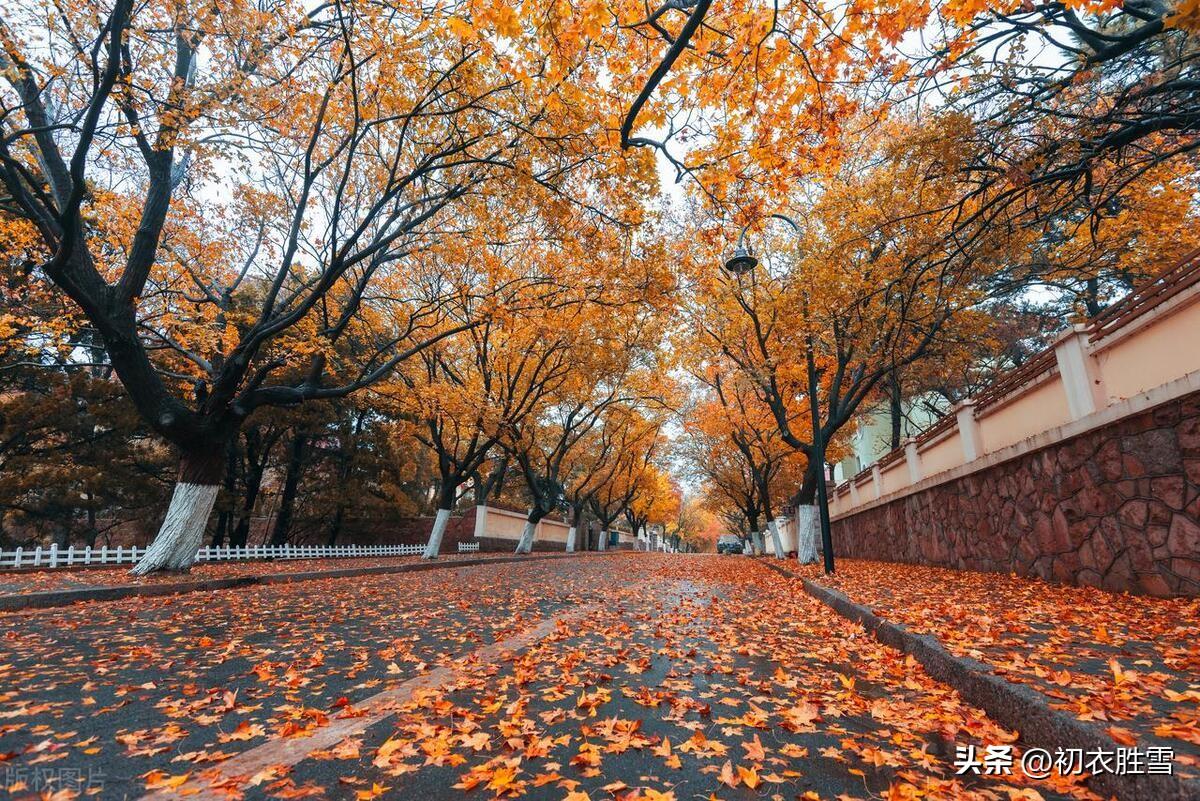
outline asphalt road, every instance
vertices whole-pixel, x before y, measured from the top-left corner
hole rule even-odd
[[[9,614],[0,619],[0,795],[39,799],[46,791],[108,799],[155,797],[224,798],[663,798],[865,798],[921,792],[932,798],[1088,797],[1083,790],[1008,775],[955,777],[954,746],[1008,743],[1013,737],[928,676],[909,658],[882,645],[749,558],[618,554],[538,563],[497,565],[118,601]]]

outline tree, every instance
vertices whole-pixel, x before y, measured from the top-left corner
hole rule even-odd
[[[793,501],[810,505],[815,497],[818,471],[825,468],[827,454],[802,432],[817,418],[822,446],[831,442],[891,372],[921,360],[953,317],[980,302],[980,277],[1021,243],[1013,225],[996,227],[990,236],[964,248],[953,236],[953,221],[944,217],[942,226],[906,224],[929,209],[941,207],[960,190],[958,165],[968,157],[962,146],[971,127],[965,119],[950,117],[932,133],[903,122],[865,142],[858,161],[850,161],[822,185],[795,238],[786,239],[775,258],[747,280],[713,269],[717,254],[704,254],[696,268],[695,294],[688,300],[689,333],[701,351],[715,349],[750,383],[757,401],[772,415],[783,442],[809,458],[804,480]]]
[[[1178,158],[1189,159],[1199,144],[1200,116],[1194,97],[1199,52],[1194,43],[1200,20],[1195,4],[1139,1],[1082,6],[1057,3],[995,4],[951,0],[941,5],[938,44],[912,69],[914,91],[969,114],[977,123],[972,141],[973,156],[965,166],[970,188],[963,197],[970,205],[957,221],[964,240],[984,232],[991,219],[1019,210],[1039,221],[1061,219],[1090,220],[1093,225],[1120,205],[1129,187]]]
[[[696,496],[685,496],[681,493],[677,513],[674,518],[664,524],[664,534],[672,543],[675,549],[687,553],[703,552],[715,542],[715,537],[709,537],[710,530],[716,522],[704,506],[700,498]]]
[[[663,383],[654,365],[653,349],[658,335],[657,316],[670,284],[653,280],[663,262],[661,248],[647,248],[638,261],[647,265],[633,275],[647,274],[652,280],[635,282],[631,302],[613,305],[616,295],[608,294],[604,305],[590,303],[564,308],[538,322],[535,353],[564,343],[568,346],[561,356],[570,367],[565,379],[555,387],[547,387],[537,412],[516,421],[507,421],[502,445],[522,474],[531,505],[517,552],[530,552],[537,523],[551,511],[567,507],[567,485],[572,467],[568,459],[582,448],[609,411],[619,407],[663,406]]]
[[[689,430],[704,432],[712,440],[725,440],[733,445],[744,471],[754,485],[754,501],[772,538],[773,549],[776,556],[783,559],[784,553],[776,519],[776,499],[789,491],[802,468],[798,469],[797,452],[782,440],[773,416],[758,400],[752,384],[729,364],[725,364],[731,373],[722,373],[718,367],[696,377],[709,392],[709,397],[700,401],[690,411],[693,423]],[[761,530],[755,528],[751,533],[756,549],[762,551]]]
[[[578,533],[582,527],[584,517],[598,494],[616,480],[622,469],[624,457],[637,453],[641,447],[650,445],[645,440],[646,436],[657,430],[657,425],[644,418],[631,403],[609,406],[604,412],[597,427],[587,435],[578,447],[569,452],[566,465],[562,471],[565,477],[564,495],[569,507],[570,525],[566,547],[567,553],[576,550]]]
[[[678,486],[660,469],[655,464],[649,464],[640,481],[641,489],[625,508],[624,512],[635,540],[641,536],[649,544],[651,540],[650,524],[660,524],[665,534],[665,530],[670,521],[677,517],[682,500],[682,494]]]
[[[516,553],[529,553],[532,549],[537,523],[552,511],[567,508],[564,467],[568,456],[580,446],[597,425],[601,417],[610,406],[634,400],[622,394],[626,388],[617,382],[606,387],[600,384],[595,390],[561,395],[537,418],[530,418],[512,426],[504,445],[523,476],[530,501],[525,527],[516,548]]]
[[[590,498],[590,507],[600,527],[599,551],[607,550],[610,527],[645,490],[647,482],[651,476],[650,469],[654,458],[661,448],[659,440],[660,426],[656,425],[647,429],[640,439],[641,445],[620,453],[610,477]]]
[[[526,416],[536,411],[540,400],[564,381],[569,369],[567,344],[563,340],[542,342],[540,330],[526,331],[518,320],[508,326],[489,323],[473,331],[467,340],[430,349],[422,356],[423,372],[410,380],[404,403],[413,405],[422,424],[418,439],[433,452],[438,469],[437,512],[423,557],[430,560],[438,555],[445,526],[458,498],[458,488],[473,476],[477,476],[499,444],[505,429],[522,424]]]
[[[30,545],[45,535],[64,549],[76,541],[89,546],[159,513],[164,500],[162,483],[169,473],[163,453],[97,355],[90,333],[68,306],[38,283],[31,273],[40,252],[34,231],[29,226],[0,213],[0,262],[4,267],[0,288],[0,543]]]
[[[135,572],[189,566],[218,490],[230,440],[255,409],[337,398],[376,383],[415,353],[479,322],[449,318],[448,307],[465,293],[490,289],[485,278],[458,285],[446,274],[414,271],[406,258],[438,215],[498,179],[539,184],[563,195],[571,171],[593,169],[577,157],[588,137],[570,113],[548,119],[545,106],[563,77],[526,73],[520,54],[506,55],[476,34],[465,35],[453,10],[414,4],[382,7],[353,2],[323,3],[301,17],[282,7],[265,14],[254,4],[198,8],[142,6],[118,0],[111,7],[89,3],[63,15],[53,10],[5,19],[2,37],[9,88],[1,117],[0,176],[5,190],[4,209],[35,228],[44,255],[35,272],[79,306],[143,420],[180,452],[176,492],[158,537]],[[55,28],[49,37],[35,27],[46,21]],[[355,358],[335,360],[334,346]]]
[[[753,548],[761,552],[762,545],[758,536],[761,511],[759,484],[753,473],[758,463],[748,463],[743,452],[736,448],[731,448],[728,430],[720,405],[710,399],[704,408],[691,409],[684,419],[684,436],[680,445],[680,454],[684,463],[701,486],[706,507],[724,520],[735,531],[749,539]]]

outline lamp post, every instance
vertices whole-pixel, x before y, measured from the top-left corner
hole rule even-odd
[[[817,395],[818,383],[814,352],[814,343],[811,331],[806,331],[806,365],[809,402],[812,427],[812,451],[811,458],[817,465],[816,493],[821,535],[824,569],[826,574],[834,573],[835,568],[829,512],[825,465],[826,442],[821,426],[819,401]],[[725,261],[725,269],[739,276],[753,271],[759,263],[745,239],[749,223],[741,231],[734,249]],[[772,213],[765,218],[780,220],[789,224],[796,235],[800,233],[800,226],[786,214]],[[808,300],[806,295],[805,310],[807,319]]]

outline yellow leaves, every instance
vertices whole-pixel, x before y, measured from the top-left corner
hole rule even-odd
[[[967,27],[978,16],[988,10],[990,5],[989,0],[957,0],[944,5],[941,10],[941,15],[959,27]]]
[[[717,778],[718,782],[732,788],[744,785],[749,789],[754,790],[762,784],[763,780],[756,767],[747,767],[739,765],[735,768],[730,760],[726,760],[718,772]]]
[[[756,733],[751,741],[742,743],[746,753],[747,759],[757,762],[760,762],[766,759],[766,753],[757,733]]]
[[[1114,658],[1109,660],[1109,667],[1113,677],[1114,683],[1117,687],[1136,681],[1139,674],[1135,671],[1125,671],[1117,660]]]
[[[485,731],[479,731],[469,735],[462,735],[460,741],[462,745],[475,751],[489,750],[491,738]]]
[[[1194,720],[1185,720],[1183,721],[1172,721],[1156,725],[1153,729],[1154,736],[1174,738],[1200,746],[1200,721]]]
[[[358,790],[354,793],[356,801],[371,801],[385,794],[391,787],[377,783],[373,783],[370,788]]]
[[[1166,17],[1165,24],[1169,27],[1178,28],[1194,32],[1200,29],[1200,0],[1181,0],[1174,5],[1173,13]]]
[[[739,765],[737,768],[739,778],[744,783],[746,787],[752,790],[756,789],[762,782],[756,769],[752,767],[748,768]]]
[[[674,769],[678,769],[682,766],[679,756],[673,753],[669,739],[664,737],[660,744],[652,750],[653,754],[662,758],[667,767]]]
[[[154,770],[142,775],[145,780],[145,786],[147,790],[173,790],[177,789],[187,782],[191,773],[187,773],[180,775],[172,776],[160,770]]]
[[[267,682],[273,680],[275,676],[275,667],[270,661],[264,661],[254,666],[252,670],[260,682]]]
[[[218,741],[222,743],[234,741],[246,741],[266,734],[265,728],[260,724],[242,720],[233,731],[227,734],[222,734],[218,736]]]
[[[329,753],[333,758],[342,760],[357,759],[360,755],[361,740],[354,738],[347,738],[336,745]]]
[[[521,24],[515,9],[510,3],[501,0],[490,7],[490,12],[485,18],[494,25],[498,33],[502,36],[512,38],[519,36],[521,32]]]
[[[808,749],[793,743],[785,743],[779,750],[781,754],[796,759],[802,759],[808,757]]]
[[[820,719],[820,713],[815,705],[806,701],[783,711],[783,715],[785,727],[797,732],[812,731],[816,729],[811,724]]]
[[[577,708],[586,710],[589,716],[595,716],[597,708],[611,700],[611,693],[607,688],[601,687],[597,687],[593,692],[581,692],[576,703]]]
[[[1036,789],[1027,787],[1023,788],[1015,788],[1009,787],[1005,789],[1009,797],[1009,801],[1044,801],[1044,796]]]
[[[575,756],[571,758],[570,764],[583,769],[584,775],[598,775],[598,768],[601,763],[601,757],[599,747],[594,744],[586,742],[581,744],[579,750]]]
[[[710,740],[701,730],[696,730],[689,739],[679,746],[678,750],[685,753],[691,753],[703,758],[710,758],[724,756],[727,751],[727,747],[718,741]]]
[[[475,29],[470,23],[460,17],[455,15],[448,18],[447,23],[451,31],[462,40],[467,41],[475,38]]]
[[[516,796],[522,794],[525,782],[516,780],[519,772],[520,759],[512,759],[497,767],[493,772],[487,784],[487,789],[491,790],[499,796]]]

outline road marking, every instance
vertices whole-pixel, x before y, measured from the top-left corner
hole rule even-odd
[[[159,790],[142,796],[140,801],[177,801],[185,798],[194,801],[226,801],[230,796],[222,786],[236,782],[239,786],[267,768],[281,765],[291,768],[308,758],[312,752],[331,748],[346,738],[355,735],[392,716],[419,691],[435,689],[455,681],[457,669],[498,661],[504,655],[540,641],[560,627],[567,627],[586,616],[590,610],[584,606],[574,606],[550,617],[535,626],[473,651],[456,661],[456,667],[440,666],[428,672],[404,681],[390,689],[368,697],[353,705],[356,710],[367,714],[349,718],[332,718],[329,723],[303,736],[270,741],[220,762],[213,768],[205,769],[203,778],[193,778],[176,788]]]

